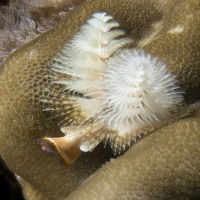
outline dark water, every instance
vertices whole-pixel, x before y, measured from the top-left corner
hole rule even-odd
[[[0,156],[0,199],[3,200],[24,200],[21,189],[21,187],[17,181],[16,177],[14,175],[7,167],[4,161],[3,161]]]
[[[0,6],[3,5],[8,5],[9,4],[9,0],[1,0],[0,2]]]

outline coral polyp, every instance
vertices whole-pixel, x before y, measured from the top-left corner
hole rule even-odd
[[[102,141],[110,144],[115,154],[125,150],[128,145],[129,147],[132,140],[136,141],[137,138],[178,117],[182,111],[184,104],[183,93],[179,87],[175,76],[171,74],[164,63],[157,58],[145,52],[141,49],[125,49],[126,45],[132,42],[119,27],[118,23],[112,20],[112,16],[102,13],[95,13],[92,18],[88,20],[86,24],[81,27],[79,31],[55,58],[52,69],[53,73],[58,73],[61,78],[53,80],[53,84],[60,84],[64,87],[61,96],[65,96],[65,99],[56,103],[52,102],[53,111],[61,118],[61,131],[65,134],[64,141],[74,141],[70,144],[76,151],[81,150],[86,152],[91,151]],[[56,143],[56,149],[60,145]],[[67,147],[65,151],[70,151]],[[62,143],[62,152],[64,152]],[[46,136],[45,140],[49,140]]]

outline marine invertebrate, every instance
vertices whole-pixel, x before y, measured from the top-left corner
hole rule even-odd
[[[53,143],[63,158],[69,163],[73,163],[80,154],[79,147],[83,152],[92,151],[103,139],[105,143],[109,142],[115,154],[120,153],[128,146],[130,146],[131,141],[141,137],[141,135],[153,130],[164,124],[177,118],[184,112],[188,114],[183,98],[183,93],[177,84],[175,76],[171,74],[163,62],[140,49],[128,49],[120,50],[133,41],[127,37],[123,37],[124,31],[116,28],[120,25],[111,19],[113,18],[105,13],[95,13],[80,29],[73,38],[54,59],[53,71],[60,73],[60,78],[51,82],[64,85],[63,90],[60,95],[65,96],[65,100],[56,102],[50,98],[45,101],[52,104],[47,109],[47,111],[52,109],[55,115],[59,120],[62,132],[67,135],[62,139],[45,137],[44,139]],[[67,75],[67,77],[62,77],[62,74]]]
[[[187,88],[186,94],[187,100],[193,103],[199,99],[199,50],[199,40],[195,39],[199,37],[199,1],[195,0],[171,0],[160,7],[162,0],[111,0],[90,1],[81,7],[78,7],[66,16],[66,19],[52,29],[13,53],[2,65],[0,71],[0,152],[9,167],[44,195],[50,199],[64,199],[79,185],[90,175],[94,173],[107,160],[113,156],[108,149],[97,148],[91,153],[84,153],[72,166],[68,166],[62,163],[58,157],[42,151],[36,141],[40,138],[45,136],[54,137],[63,136],[57,126],[57,122],[46,113],[42,112],[43,104],[40,100],[48,96],[57,101],[57,96],[51,94],[51,90],[59,93],[62,88],[58,85],[52,84],[47,75],[52,64],[53,59],[66,43],[70,41],[79,28],[83,25],[94,12],[103,11],[112,15],[121,24],[123,29],[130,35],[134,32],[138,41],[143,38],[143,31],[148,32],[152,30],[151,27],[159,21],[161,25],[166,23],[172,20],[174,25],[181,16],[181,21],[192,21],[189,29],[185,28],[183,32],[175,34],[168,33],[170,26],[159,26],[159,31],[153,41],[149,40],[148,47],[151,54],[158,48],[160,53],[158,57],[164,59],[166,54],[167,58],[165,63],[171,67],[168,69],[176,74],[183,89]],[[177,188],[181,190],[179,197],[186,196],[193,197],[198,195],[197,187],[199,182],[199,148],[195,149],[189,148],[184,151],[185,145],[191,144],[194,148],[199,140],[197,137],[190,137],[190,132],[194,132],[196,136],[200,131],[194,131],[195,124],[191,118],[185,118],[185,126],[181,125],[176,129],[178,133],[186,143],[176,152],[170,151],[172,145],[178,145],[177,141],[172,138],[170,145],[167,138],[163,138],[163,143],[168,151],[175,155],[173,162],[176,167],[177,172],[174,176],[173,171],[167,170],[167,176],[171,174],[171,179],[165,179],[164,175],[161,179],[166,180],[165,185],[169,186],[167,192],[165,187],[160,188],[160,177],[158,173],[150,174],[150,180],[147,185],[150,187],[142,188],[142,195],[151,190],[151,197],[153,198],[163,194],[171,194],[172,188],[170,188],[171,181],[177,184]],[[131,188],[133,177],[140,182],[140,177],[144,178],[144,171],[139,168],[137,172],[132,172],[132,176],[128,176],[130,171],[128,167],[122,164],[125,162],[119,158],[115,159],[120,165],[112,165],[112,169],[110,172],[111,178],[109,183],[112,188],[113,193],[119,194],[119,199],[125,191],[128,195],[136,193],[141,189],[137,187]],[[144,159],[138,156],[138,163],[150,163],[151,159],[156,165],[156,170],[163,170],[163,164],[170,157],[167,153],[162,155],[163,162],[157,162],[157,157],[152,157],[148,156]],[[117,181],[120,173],[124,175],[127,185],[126,189],[119,193],[114,189],[121,180]],[[181,52],[181,56],[177,58],[171,53],[165,52],[165,49],[171,49]],[[132,152],[127,151],[127,156],[124,161],[130,161],[129,166],[134,165],[135,161],[132,157],[128,158]],[[155,147],[155,152],[161,153],[161,148],[157,148],[156,140],[152,140],[151,145]],[[183,155],[189,155],[184,158],[189,162],[181,162],[179,151]],[[104,193],[106,183],[101,179],[103,185],[98,188]],[[169,34],[173,40],[165,40],[163,33],[166,37]],[[188,130],[188,134],[184,134],[180,128],[181,127]],[[185,182],[184,186],[178,181],[180,176]],[[136,143],[135,148],[142,147],[142,143]],[[146,145],[146,152],[150,149],[150,145]],[[194,81],[187,82],[192,76]],[[162,134],[161,138],[168,133],[167,128],[165,134]],[[157,189],[154,190],[148,189],[152,186]],[[186,172],[190,172],[190,176],[186,176]],[[190,70],[189,75],[184,71]],[[183,61],[187,57],[187,63]],[[157,130],[159,135],[161,130]],[[193,165],[187,165],[191,162]],[[187,64],[190,63],[189,69]],[[194,57],[193,52],[196,52]],[[147,46],[144,47],[145,51]]]

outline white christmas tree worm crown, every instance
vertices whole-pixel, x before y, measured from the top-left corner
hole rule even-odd
[[[124,150],[131,141],[167,122],[178,117],[184,105],[183,93],[177,84],[175,76],[170,73],[166,65],[158,59],[140,49],[124,49],[125,45],[129,44],[132,40],[124,36],[125,32],[118,28],[119,24],[113,20],[112,16],[102,13],[95,13],[91,19],[84,25],[80,29],[69,43],[65,45],[61,53],[56,56],[52,71],[68,77],[56,80],[52,80],[54,84],[62,84],[63,88],[62,97],[65,96],[65,100],[51,103],[55,106],[54,112],[61,113],[63,119],[61,124],[61,131],[66,135],[62,140],[66,142],[66,150],[62,142],[62,150],[59,149],[58,139],[53,142],[58,150],[62,155],[69,154],[70,148],[77,152],[81,151],[91,151],[103,140],[109,142],[115,153]],[[47,136],[44,140],[48,140]],[[52,138],[48,141],[52,142]]]

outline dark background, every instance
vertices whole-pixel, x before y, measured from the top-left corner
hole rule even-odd
[[[24,200],[22,193],[21,187],[17,181],[17,180],[14,174],[10,171],[1,157],[0,158],[0,199],[3,200]]]
[[[0,0],[0,6],[3,5],[8,5],[9,4],[9,0]]]

